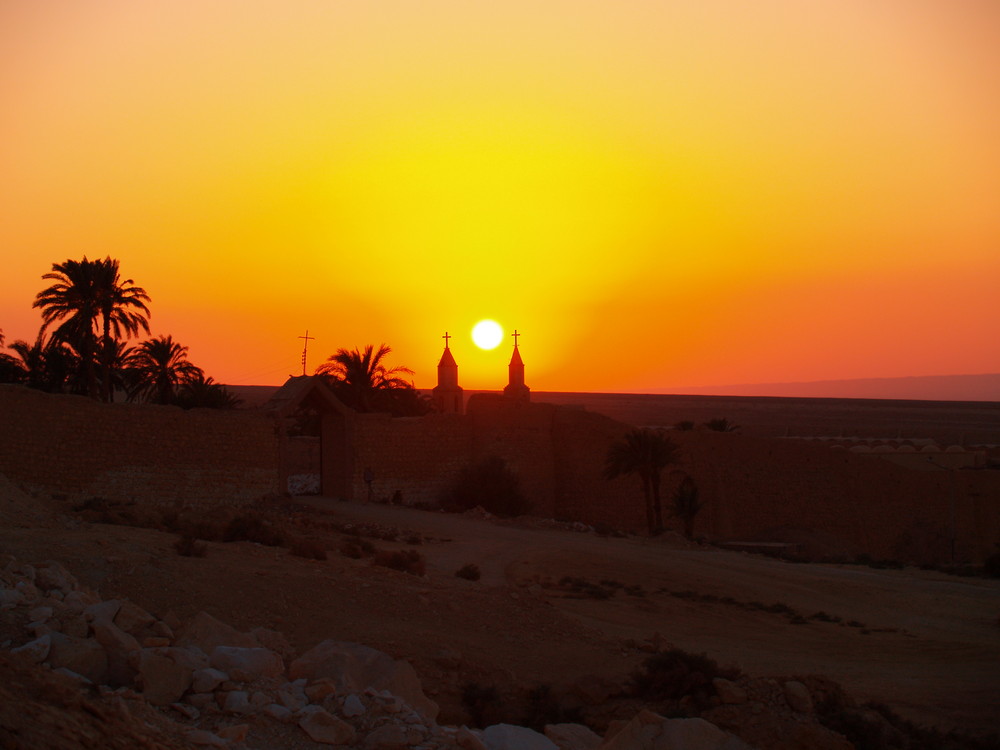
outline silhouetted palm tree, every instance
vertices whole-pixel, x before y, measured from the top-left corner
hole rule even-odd
[[[693,478],[685,474],[674,494],[674,514],[682,521],[684,536],[688,539],[693,539],[694,520],[703,505],[699,499],[699,490]]]
[[[198,408],[235,409],[241,403],[240,399],[233,394],[223,385],[214,381],[213,377],[206,377],[202,374],[180,385],[175,398],[175,403],[185,409]]]
[[[661,431],[644,428],[636,428],[626,434],[623,439],[611,445],[606,456],[604,475],[609,480],[627,474],[638,474],[641,481],[646,505],[647,526],[650,534],[663,530],[662,509],[660,499],[660,488],[661,472],[667,466],[679,462],[680,448]]]
[[[69,344],[53,336],[46,338],[44,328],[39,333],[34,343],[30,344],[23,340],[17,340],[8,347],[19,356],[16,365],[22,374],[21,382],[32,388],[54,393],[65,392],[85,393],[86,384],[81,377],[80,357],[73,350]]]
[[[146,304],[150,298],[143,288],[135,286],[132,279],[120,279],[119,260],[108,257],[101,261],[93,261],[97,267],[97,286],[102,337],[101,351],[103,368],[102,397],[104,401],[111,401],[113,392],[112,368],[122,353],[122,348],[116,345],[123,333],[127,339],[141,331],[149,333],[148,319],[150,312]]]
[[[180,345],[168,335],[144,341],[137,345],[127,360],[132,386],[130,392],[130,399],[140,397],[147,401],[162,404],[173,403],[177,387],[203,376],[202,370],[187,360],[188,347]]]
[[[17,359],[5,352],[0,351],[0,382],[5,383],[18,383],[23,381],[25,374]],[[0,330],[0,347],[3,347],[5,339],[2,330]]]
[[[362,352],[356,348],[352,351],[341,348],[316,370],[316,374],[327,378],[339,398],[347,405],[360,412],[370,412],[383,408],[391,410],[393,392],[412,389],[412,385],[399,376],[414,373],[411,369],[402,366],[387,368],[384,361],[392,349],[383,342],[376,351],[372,345],[366,346]]]
[[[69,260],[52,266],[52,271],[41,277],[56,282],[37,294],[33,306],[42,309],[43,331],[56,321],[62,321],[53,335],[71,344],[79,355],[87,394],[98,397],[98,385],[94,360],[100,355],[101,363],[106,370],[111,367],[112,333],[117,337],[124,333],[127,337],[136,334],[140,329],[148,332],[148,296],[142,288],[134,286],[131,279],[121,281],[119,273],[119,261],[108,257],[102,260],[88,260],[85,256],[81,261]],[[105,371],[104,398],[110,398],[111,376]],[[97,335],[98,325],[101,331],[100,348]]]

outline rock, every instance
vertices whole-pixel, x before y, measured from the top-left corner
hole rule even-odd
[[[182,646],[196,646],[209,655],[217,646],[234,646],[246,648],[253,648],[259,645],[252,636],[238,631],[204,612],[199,612],[180,632],[176,640],[176,644]]]
[[[366,708],[358,696],[354,694],[350,694],[345,699],[342,711],[344,716],[349,718],[361,715],[366,712]]]
[[[364,746],[373,750],[404,750],[410,745],[407,732],[404,727],[394,724],[385,724],[372,731],[365,737]]]
[[[313,680],[323,677],[330,678],[340,692],[360,692],[370,687],[380,691],[384,689],[402,698],[413,708],[432,721],[436,719],[439,707],[425,695],[415,671],[408,662],[395,660],[382,652],[359,644],[325,640],[291,663],[289,674],[293,679],[303,677]]]
[[[30,621],[44,623],[53,617],[53,608],[50,606],[39,606],[30,610],[28,614]]]
[[[108,651],[116,651],[125,652],[141,650],[141,646],[134,637],[117,626],[108,618],[95,619],[91,625],[95,639]]]
[[[141,635],[144,629],[156,622],[156,618],[145,610],[129,601],[124,600],[114,618],[114,624],[124,631],[133,635]]]
[[[221,670],[210,668],[196,669],[192,674],[192,681],[191,688],[194,692],[201,693],[207,693],[213,691],[223,682],[229,679],[229,675]]]
[[[811,714],[813,711],[813,704],[811,696],[807,688],[802,682],[796,681],[786,681],[784,684],[784,696],[790,708],[794,711],[801,713]]]
[[[294,713],[286,707],[282,705],[272,703],[263,707],[261,711],[263,714],[278,721],[285,722],[291,719]]]
[[[189,720],[194,721],[200,717],[200,712],[197,707],[187,704],[177,702],[170,704],[170,708],[171,708],[179,713]]]
[[[108,670],[108,658],[103,648],[93,639],[73,638],[57,632],[50,635],[51,645],[47,660],[53,669],[64,668],[76,673],[95,683],[104,683]]]
[[[596,750],[602,742],[602,738],[585,725],[569,723],[546,725],[544,729],[544,734],[549,739],[561,750]]]
[[[129,663],[138,673],[137,681],[141,684],[142,694],[148,702],[158,706],[164,706],[178,701],[190,686],[192,678],[192,671],[189,667],[178,664],[174,659],[150,649],[143,649],[133,653]]]
[[[333,716],[323,709],[318,707],[309,707],[304,712],[304,716],[298,721],[299,725],[313,741],[325,744],[338,745],[354,743],[357,734],[351,725]]]
[[[84,609],[84,613],[87,619],[92,621],[105,620],[112,622],[121,605],[120,600],[109,600],[91,604]]]
[[[448,670],[454,670],[458,669],[462,661],[462,654],[456,650],[449,648],[443,648],[433,657],[433,661],[439,666]]]
[[[85,608],[91,605],[99,603],[100,600],[93,594],[85,591],[76,590],[67,594],[63,599],[63,603],[69,611],[75,614],[80,614],[84,612]]]
[[[25,600],[24,594],[19,589],[0,589],[0,609],[8,610],[13,609]]]
[[[226,747],[228,742],[215,734],[206,730],[194,729],[186,734],[187,741],[193,745],[205,747]]]
[[[284,674],[284,663],[279,655],[268,649],[259,647],[253,648],[246,648],[226,646],[218,646],[211,653],[210,662],[212,667],[227,672],[232,679],[247,682],[266,677],[276,677]]]
[[[85,618],[82,614],[70,615],[64,620],[61,629],[64,634],[71,637],[86,638],[90,631],[90,626]]]
[[[34,585],[43,591],[60,590],[64,595],[73,591],[77,585],[76,579],[58,562],[48,561],[36,567]]]
[[[250,631],[250,636],[255,639],[258,645],[269,649],[280,655],[285,660],[293,658],[295,654],[295,650],[288,641],[285,635],[280,632],[261,627],[257,627]]]
[[[480,737],[467,728],[463,726],[457,732],[455,736],[455,740],[459,748],[463,750],[488,750],[486,746]]]
[[[558,750],[558,746],[544,735],[529,728],[507,724],[496,724],[483,729],[483,742],[489,750]]]
[[[745,689],[727,679],[717,677],[712,680],[713,686],[722,704],[739,705],[747,702],[748,697]]]
[[[245,724],[238,724],[221,729],[217,731],[218,736],[230,743],[242,743],[246,740],[249,730],[249,725]]]
[[[742,740],[701,719],[669,719],[644,709],[638,714],[620,731],[601,745],[599,750],[675,750],[681,748],[685,750],[752,750]]]
[[[309,684],[304,689],[304,693],[311,702],[321,702],[329,696],[335,696],[337,693],[337,686],[334,680],[327,678],[321,678]]]
[[[279,687],[277,695],[278,699],[283,706],[293,712],[301,710],[310,702],[302,686],[297,683],[287,683]]]
[[[23,655],[35,663],[41,663],[48,657],[51,647],[51,635],[47,634],[41,636],[18,647],[11,649],[11,653]]]
[[[150,649],[151,651],[171,659],[178,664],[187,668],[192,672],[201,669],[209,667],[209,660],[205,653],[195,646],[181,647],[174,647],[158,648]]]
[[[254,709],[249,700],[249,695],[246,691],[238,690],[234,690],[224,694],[221,706],[223,710],[228,713],[242,715],[253,713]]]

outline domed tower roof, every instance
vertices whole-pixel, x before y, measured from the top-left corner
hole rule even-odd
[[[512,335],[515,339],[514,348],[510,362],[508,366],[509,374],[509,381],[503,392],[506,397],[519,401],[530,401],[530,388],[526,387],[524,376],[524,364],[519,352],[518,341],[518,337],[522,335],[515,329]]]
[[[458,384],[458,366],[448,345],[451,336],[446,332],[443,337],[446,343],[445,348],[438,365],[438,385],[432,390],[433,399],[439,411],[443,413],[454,413],[461,414],[464,410],[464,401],[463,390]]]

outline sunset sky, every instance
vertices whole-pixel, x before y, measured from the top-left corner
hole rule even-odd
[[[152,330],[189,345],[191,359],[222,383],[271,385],[300,372],[301,335],[310,330],[310,371],[337,348],[389,343],[393,363],[410,366],[417,387],[432,387],[447,329],[463,387],[501,388],[516,327],[529,385],[535,390],[649,392],[692,386],[1000,371],[1000,2],[990,0],[800,0],[397,2],[205,0],[47,2],[4,0],[0,6],[0,323],[7,340],[34,339],[41,319],[31,304],[53,262],[110,255],[152,296]],[[469,331],[483,317],[505,327],[505,343],[490,353],[475,348]]]

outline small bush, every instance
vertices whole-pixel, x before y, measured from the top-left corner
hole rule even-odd
[[[406,537],[405,542],[409,545],[418,546],[423,544],[423,538],[418,535],[411,535]]]
[[[497,688],[493,686],[484,686],[477,683],[468,683],[462,687],[461,701],[463,706],[470,716],[473,725],[482,728],[499,722],[502,716],[502,706]]]
[[[582,718],[579,708],[567,708],[562,705],[549,684],[543,684],[529,690],[525,696],[526,712],[518,723],[523,726],[531,728],[539,732],[543,732],[546,725],[566,723],[580,723]]]
[[[675,423],[674,428],[679,431],[691,431],[695,429],[695,423],[690,420],[682,420]]]
[[[418,576],[424,575],[426,571],[426,564],[422,555],[414,550],[401,550],[399,551],[380,551],[375,554],[374,560],[375,564]]]
[[[207,555],[207,544],[198,541],[194,536],[183,535],[175,541],[174,546],[179,555],[187,557],[197,557],[202,558]]]
[[[360,559],[364,556],[360,546],[358,544],[348,541],[344,541],[340,547],[340,552],[343,556],[354,559]]]
[[[320,543],[313,540],[303,539],[295,539],[290,546],[290,552],[292,555],[308,559],[325,561],[327,558],[327,552],[324,546]]]
[[[272,524],[257,515],[242,515],[233,518],[228,524],[225,530],[223,540],[227,542],[246,541],[257,543],[267,546],[283,546],[285,542],[284,533]]]
[[[443,509],[454,512],[460,512],[480,506],[487,511],[501,517],[512,517],[525,514],[530,510],[531,506],[521,488],[519,479],[502,458],[494,456],[483,459],[479,463],[468,465],[462,470],[454,483],[442,494],[441,503]]]
[[[720,668],[718,664],[704,654],[692,654],[676,648],[656,653],[645,660],[639,670],[632,673],[629,682],[630,691],[633,696],[645,700],[660,701],[669,700],[678,701],[687,696],[692,697],[698,706],[707,706],[710,699],[715,693],[712,681],[716,676],[734,680],[740,675],[738,670]]]
[[[481,572],[479,567],[474,564],[470,563],[463,566],[455,572],[455,576],[472,581],[478,581],[481,577]]]

